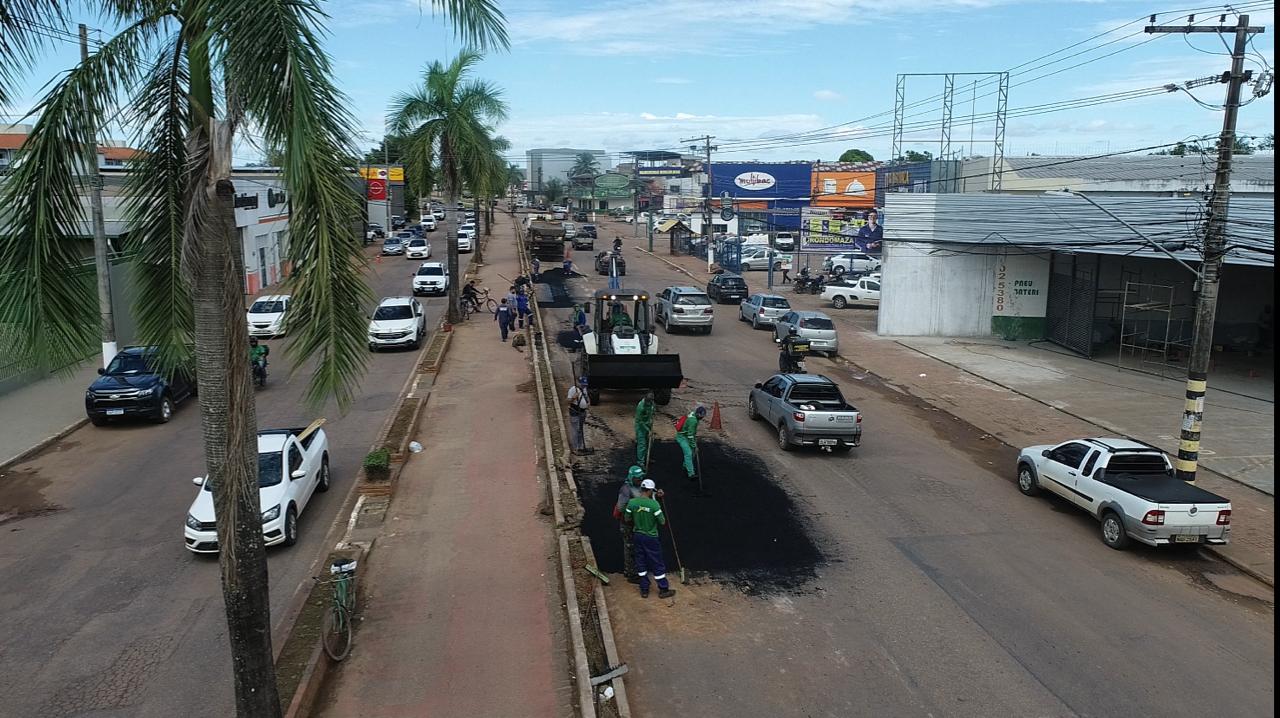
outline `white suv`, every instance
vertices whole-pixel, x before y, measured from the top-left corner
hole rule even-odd
[[[413,297],[390,297],[382,299],[372,316],[367,331],[368,346],[372,352],[382,348],[405,346],[416,349],[419,345],[425,333],[425,319],[421,304]]]
[[[423,230],[428,232],[436,230],[436,220],[433,215],[427,214],[420,219],[420,226]]]
[[[415,273],[412,280],[413,294],[416,296],[424,294],[446,294],[449,284],[449,274],[446,264],[439,262],[424,262]]]

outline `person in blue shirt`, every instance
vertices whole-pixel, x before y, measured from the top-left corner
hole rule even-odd
[[[506,342],[510,330],[513,322],[512,308],[510,307],[506,298],[503,298],[494,313],[495,319],[498,323],[502,342]]]
[[[872,208],[868,213],[866,223],[859,229],[856,241],[859,249],[870,254],[878,255],[881,251],[881,245],[883,238],[883,228],[878,222],[878,211]]]

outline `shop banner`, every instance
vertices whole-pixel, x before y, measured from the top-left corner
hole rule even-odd
[[[863,252],[875,256],[879,256],[883,230],[881,225],[871,228],[861,214],[841,212],[825,208],[803,208],[800,219],[800,252],[829,253]]]
[[[387,181],[380,179],[369,179],[367,182],[367,199],[371,201],[385,201],[387,198]]]
[[[876,183],[876,172],[872,171],[857,172],[839,171],[815,171],[812,176],[812,202],[813,206],[829,207],[870,208],[874,206]]]

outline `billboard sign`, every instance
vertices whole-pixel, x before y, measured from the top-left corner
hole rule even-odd
[[[811,189],[811,163],[717,162],[711,164],[713,196],[728,192],[731,198],[753,200],[787,200],[808,203]]]
[[[876,183],[876,172],[872,171],[859,172],[837,171],[814,171],[812,182],[812,204],[816,206],[870,208],[874,206]]]
[[[362,179],[371,180],[376,179],[389,180],[393,182],[404,182],[404,170],[402,166],[383,167],[373,166],[362,166],[358,168],[359,174]]]
[[[609,190],[612,189],[620,189],[627,188],[630,183],[630,178],[620,174],[612,173],[606,173],[596,177],[593,184],[596,188]]]
[[[367,182],[367,199],[371,201],[383,201],[387,200],[387,184],[386,180],[380,179],[369,179]]]
[[[826,208],[803,208],[801,216],[800,239],[800,251],[820,253],[864,252],[879,256],[880,250],[879,244],[882,230],[873,231],[862,216]]]

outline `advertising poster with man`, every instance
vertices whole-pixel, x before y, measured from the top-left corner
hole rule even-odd
[[[823,208],[806,208],[802,211],[801,226],[801,252],[841,253],[857,251],[879,256],[883,239],[883,229],[878,220],[878,213],[874,208],[866,212],[832,210]]]

